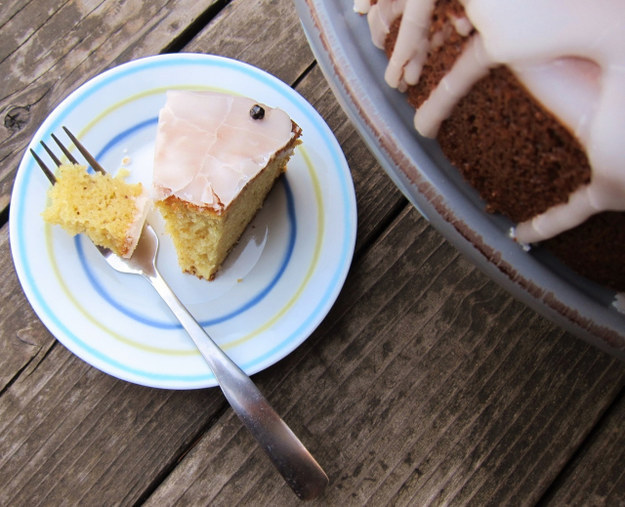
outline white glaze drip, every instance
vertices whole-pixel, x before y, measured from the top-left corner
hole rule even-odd
[[[367,14],[371,8],[371,4],[370,0],[354,0],[354,11],[361,14]]]
[[[421,73],[422,67],[426,60],[429,48],[428,33],[432,11],[434,4],[432,3],[430,9],[424,9],[418,1],[408,0],[403,11],[401,24],[394,50],[389,61],[385,75],[385,80],[391,87],[403,89],[405,85],[416,84]]]
[[[406,0],[379,0],[376,4],[370,7],[367,18],[374,45],[380,49],[384,49],[384,44],[386,37],[389,33],[391,24],[405,10]]]
[[[420,134],[426,137],[434,138],[442,121],[448,117],[456,104],[469,90],[476,81],[487,74],[490,67],[490,61],[484,50],[482,39],[479,35],[474,35],[467,44],[466,49],[460,56],[451,70],[443,79],[417,111],[414,118],[415,127]]]
[[[552,208],[517,227],[516,232],[518,240],[524,243],[541,241],[580,224],[593,214],[605,210],[625,210],[625,62],[625,2],[618,0],[507,0],[461,0],[468,17],[448,20],[463,35],[467,35],[473,26],[478,33],[473,36],[449,73],[439,84],[415,114],[415,126],[422,135],[435,137],[441,123],[451,112],[457,101],[493,66],[504,64],[510,68],[534,97],[573,133],[584,147],[592,169],[591,183],[573,193],[567,203]],[[390,85],[403,89],[407,83],[417,82],[424,57],[432,42],[423,42],[423,19],[430,16],[436,0],[407,0],[402,13],[390,10],[392,1],[380,2],[370,8],[369,15],[385,20],[384,26],[390,26],[395,16],[407,16],[409,20],[404,30],[403,18],[394,51],[385,75]],[[386,36],[380,25],[374,23],[372,37],[378,39]],[[439,42],[444,35],[435,34],[432,40]]]
[[[135,250],[141,235],[144,225],[149,214],[152,209],[152,201],[150,193],[148,189],[144,188],[143,193],[137,197],[136,202],[137,213],[129,229],[127,236],[132,239],[127,254],[122,257],[126,258],[130,258]]]
[[[155,150],[153,185],[156,199],[164,199],[172,195],[191,203],[220,211],[227,207],[246,184],[258,174],[276,152],[288,144],[293,134],[291,120],[285,112],[266,106],[264,118],[257,121],[250,116],[250,109],[257,103],[248,98],[211,92],[168,91],[166,105],[160,110]]]

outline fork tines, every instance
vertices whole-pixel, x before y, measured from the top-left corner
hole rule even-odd
[[[56,177],[32,148],[30,150],[31,154],[50,182],[53,186],[56,182]],[[49,149],[44,145],[46,151]]]
[[[105,174],[106,172],[103,168],[89,152],[67,128],[63,125],[63,129],[77,149],[81,153],[88,163],[94,170]],[[53,173],[36,153],[32,148],[30,151],[35,160],[51,183],[54,184],[56,179]],[[52,138],[62,151],[65,156],[71,163],[75,164],[79,163],[66,146],[60,141],[56,135],[51,134]],[[61,161],[45,143],[43,140],[40,143],[58,168],[62,165]]]

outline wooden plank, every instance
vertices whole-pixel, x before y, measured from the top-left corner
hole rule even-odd
[[[257,0],[252,2],[244,0],[237,0],[230,3],[221,11],[219,16],[195,37],[181,51],[196,52],[219,55],[247,62],[272,74],[288,84],[294,83],[315,60],[303,34],[299,20],[291,2],[286,1]]]
[[[0,73],[3,77],[3,92],[0,97],[0,113],[3,125],[0,129],[0,211],[8,205],[14,175],[25,147],[36,130],[53,108],[74,89],[90,78],[110,67],[143,56],[157,54],[183,34],[186,28],[219,1],[199,2],[192,0],[161,0],[149,2],[131,1],[70,2],[54,0],[13,3],[0,15],[3,37],[0,62]]]
[[[4,505],[29,505],[44,499],[50,504],[75,503],[83,502],[87,505],[137,500],[151,481],[166,470],[172,457],[191,444],[199,428],[207,424],[223,407],[224,402],[218,390],[176,392],[145,388],[120,381],[101,373],[69,353],[64,347],[56,345],[30,375],[22,375],[3,393],[0,408],[0,476],[3,486],[0,490],[0,502]]]
[[[625,393],[621,392],[617,401],[607,412],[598,425],[550,490],[543,505],[625,505],[625,473],[623,466],[625,459],[625,433],[623,429],[623,422],[625,418]]]
[[[3,352],[0,356],[0,393],[14,380],[17,375],[29,366],[36,365],[38,361],[42,359],[53,344],[54,340],[37,318],[32,310],[23,293],[13,269],[5,269],[0,271],[0,307],[2,311],[0,315],[0,327],[3,331],[1,341]],[[8,223],[0,229],[0,258],[9,259],[11,255],[10,250],[8,232]]]

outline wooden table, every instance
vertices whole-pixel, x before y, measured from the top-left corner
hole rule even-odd
[[[625,417],[625,365],[559,329],[511,297],[460,256],[402,197],[375,161],[336,102],[308,47],[292,2],[285,0],[194,1],[181,0],[73,2],[8,0],[0,9],[2,32],[0,71],[2,75],[0,161],[1,216],[0,505],[137,504],[294,505],[299,502],[237,419],[218,389],[172,391],[142,387],[105,375],[69,353],[38,321],[20,287],[11,262],[8,222],[12,181],[27,143],[46,116],[72,89],[108,68],[142,56],[181,51],[222,55],[251,63],[290,83],[321,113],[337,137],[350,165],[357,194],[359,229],[353,265],[341,294],[327,318],[305,343],[279,363],[254,376],[257,384],[326,470],[331,480],[320,505],[400,504],[625,504],[624,433],[620,427]]]

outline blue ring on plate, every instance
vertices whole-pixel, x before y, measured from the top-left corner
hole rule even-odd
[[[276,355],[283,357],[298,345],[297,339],[304,333],[310,332],[320,322],[339,291],[351,260],[356,226],[352,212],[355,206],[353,188],[343,176],[339,181],[345,232],[340,249],[342,262],[338,263],[322,295],[307,317],[302,320],[300,326],[264,354],[238,365],[246,371],[257,371],[273,363]],[[184,374],[165,374],[133,367],[105,354],[81,339],[58,318],[37,286],[29,268],[25,232],[22,228],[17,230],[17,251],[22,263],[24,276],[33,298],[37,301],[47,320],[61,330],[72,343],[90,354],[99,361],[125,372],[126,376],[117,373],[120,377],[141,384],[150,385],[150,381],[160,384],[174,381],[204,385],[216,382],[212,373],[192,375]],[[68,107],[64,102],[57,114],[46,123],[48,132],[53,132],[62,124],[63,118],[73,110],[81,99],[92,94],[110,81],[118,79],[151,66],[176,65],[192,62],[200,64],[204,58],[211,65],[229,67],[248,74],[277,90],[288,85],[250,65],[219,57],[204,55],[179,54],[168,56],[150,57],[123,65],[78,89],[70,97],[76,101]],[[302,114],[318,127],[317,133],[324,139],[334,166],[338,169],[347,166],[336,140],[327,126],[307,101],[297,102],[292,96],[285,94],[285,98]],[[25,164],[18,195],[17,222],[23,224],[26,204],[25,193],[31,176],[36,169],[33,160]],[[291,89],[293,95],[300,96],[297,92]],[[142,377],[140,381],[132,376]]]
[[[283,258],[276,273],[264,288],[233,310],[225,314],[198,322],[203,326],[209,326],[221,323],[236,317],[262,301],[281,278],[292,256],[295,244],[297,231],[293,193],[286,177],[280,180],[285,190],[288,222],[289,226],[286,250]],[[87,261],[80,236],[76,235],[74,239],[75,246],[80,263],[88,279],[96,292],[106,301],[119,312],[142,324],[161,329],[182,329],[181,323],[173,320],[157,320],[141,314],[128,308],[117,300],[100,282],[96,276],[94,271]],[[158,116],[134,125],[115,135],[96,155],[97,161],[102,158],[112,149],[130,135],[144,128],[148,128],[158,123]]]

